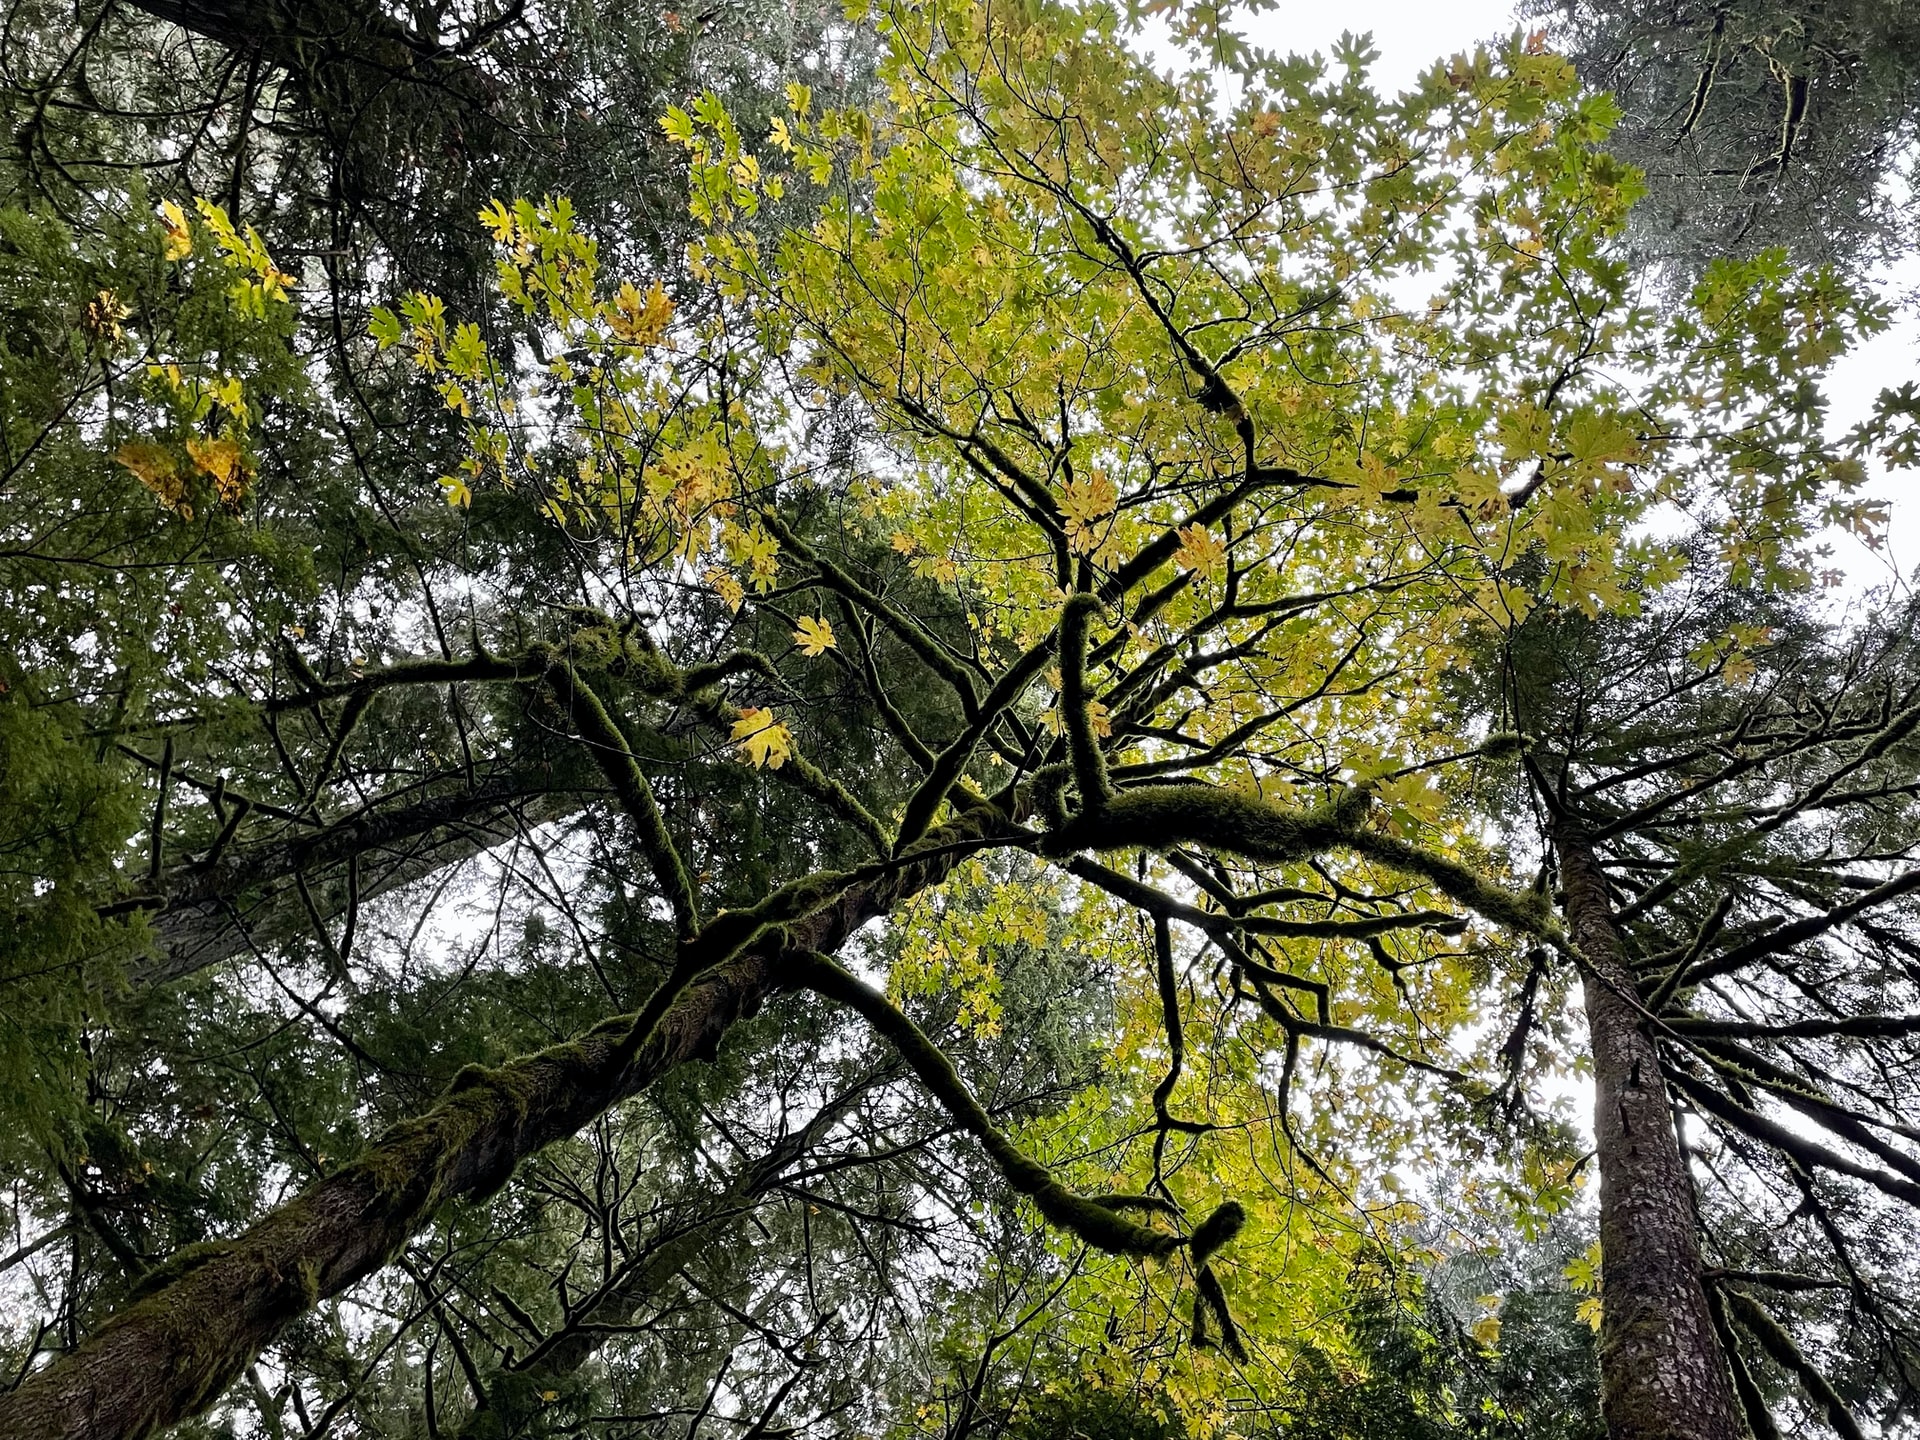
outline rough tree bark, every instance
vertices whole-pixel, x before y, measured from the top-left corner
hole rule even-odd
[[[836,950],[856,929],[951,870],[963,846],[1000,825],[1000,811],[981,804],[927,838],[928,858],[856,887],[808,917],[768,932],[684,991],[636,1054],[623,1047],[634,1017],[615,1017],[577,1039],[491,1070],[469,1066],[433,1110],[393,1128],[354,1162],[268,1214],[240,1236],[179,1252],[148,1279],[146,1293],[97,1328],[83,1343],[0,1398],[0,1440],[138,1440],[207,1408],[297,1318],[381,1268],[450,1200],[486,1198],[504,1185],[521,1159],[577,1130],[684,1061],[712,1056],[733,1021],[753,1014],[799,970],[801,954]]]
[[[1604,1260],[1600,1352],[1603,1410],[1611,1440],[1740,1440],[1745,1435],[1703,1284],[1692,1184],[1680,1151],[1659,1059],[1644,1021],[1601,871],[1585,832],[1575,821],[1563,820],[1554,828],[1569,927],[1583,962],[1585,1002],[1594,1068],[1596,1145],[1601,1180],[1600,1236]]]

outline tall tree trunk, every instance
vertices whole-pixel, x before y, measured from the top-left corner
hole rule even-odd
[[[1604,1261],[1600,1350],[1603,1410],[1611,1440],[1737,1440],[1745,1434],[1703,1286],[1692,1183],[1682,1158],[1658,1056],[1645,1024],[1599,865],[1579,823],[1563,820],[1555,828],[1567,919],[1584,964],[1584,994],[1594,1067],[1596,1140],[1601,1181],[1600,1235]]]
[[[208,1408],[294,1320],[386,1265],[451,1199],[484,1199],[505,1184],[520,1160],[577,1130],[686,1060],[712,1056],[733,1021],[755,1013],[812,952],[836,950],[857,928],[950,871],[960,854],[941,848],[989,834],[1001,823],[1000,812],[982,804],[928,837],[929,858],[852,889],[803,920],[777,928],[705,976],[673,1004],[636,1055],[625,1052],[632,1017],[616,1017],[572,1041],[489,1070],[469,1067],[432,1111],[392,1129],[355,1161],[269,1213],[238,1237],[180,1251],[148,1279],[149,1291],[99,1327],[79,1346],[0,1398],[0,1440],[137,1440]]]
[[[595,798],[588,790],[541,787],[510,774],[404,805],[371,804],[363,811],[316,830],[235,850],[212,867],[186,863],[164,877],[165,904],[147,916],[153,952],[133,967],[131,978],[138,986],[167,983],[307,929],[313,923],[295,888],[296,875],[308,885],[308,898],[323,921],[335,920],[348,908],[346,866],[359,865],[358,899],[367,902],[582,810]]]

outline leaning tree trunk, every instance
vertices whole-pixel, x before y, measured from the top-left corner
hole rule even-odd
[[[682,1062],[713,1056],[726,1030],[780,989],[813,953],[837,949],[856,929],[951,870],[965,845],[1001,824],[1000,812],[982,804],[927,837],[928,858],[849,890],[813,914],[769,932],[706,974],[667,1011],[636,1054],[625,1043],[634,1017],[617,1017],[572,1041],[491,1069],[468,1067],[434,1109],[391,1130],[351,1164],[274,1210],[238,1237],[180,1251],[147,1280],[148,1292],[106,1321],[81,1344],[0,1398],[0,1440],[138,1440],[208,1408],[292,1322],[387,1264],[451,1199],[484,1199],[504,1185],[521,1160],[576,1131]]]
[[[1583,963],[1585,1001],[1594,1067],[1596,1144],[1600,1178],[1600,1237],[1604,1260],[1600,1354],[1603,1411],[1611,1440],[1737,1440],[1745,1434],[1703,1284],[1691,1178],[1682,1159],[1665,1083],[1611,911],[1604,878],[1585,833],[1576,822],[1562,821],[1555,833],[1569,926]]]
[[[332,922],[349,909],[347,869],[355,866],[357,900],[366,903],[584,810],[594,797],[587,789],[541,787],[510,774],[404,805],[373,805],[321,828],[234,850],[215,864],[186,860],[161,879],[164,901],[147,915],[149,954],[131,966],[129,980],[137,986],[166,984],[305,930],[315,921]]]

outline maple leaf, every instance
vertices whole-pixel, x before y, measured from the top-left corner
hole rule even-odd
[[[213,479],[218,494],[225,503],[236,504],[244,497],[246,486],[243,460],[239,445],[228,436],[209,440],[190,436],[186,442],[187,452],[197,468]]]
[[[785,726],[775,720],[769,708],[750,708],[742,711],[732,728],[731,737],[740,747],[746,759],[756,768],[780,769],[791,752],[791,737]]]
[[[1213,573],[1224,565],[1228,553],[1224,543],[1212,536],[1203,525],[1193,524],[1177,530],[1181,543],[1174,555],[1175,562],[1183,570],[1197,571],[1204,575]]]
[[[516,222],[512,212],[503,201],[495,197],[478,211],[478,217],[491,232],[496,243],[504,245],[510,243],[515,236]]]
[[[1116,488],[1103,470],[1094,470],[1085,480],[1068,480],[1063,486],[1058,505],[1066,518],[1066,530],[1070,549],[1075,553],[1086,553],[1095,549],[1099,541],[1094,527],[1116,509],[1118,497]]]
[[[727,571],[717,568],[710,568],[704,572],[702,578],[714,588],[732,612],[738,613],[745,598],[744,586]]]
[[[192,239],[190,226],[184,211],[177,203],[170,200],[161,203],[160,216],[164,234],[164,257],[171,262],[187,258],[192,253]]]
[[[675,309],[661,285],[656,280],[644,295],[630,282],[623,283],[605,312],[608,324],[619,339],[630,344],[655,344],[660,341]]]
[[[96,338],[110,344],[120,341],[123,333],[121,322],[129,317],[131,309],[121,302],[112,290],[103,288],[86,307],[83,318],[85,329]]]
[[[471,503],[472,493],[469,485],[460,477],[450,475],[440,477],[439,483],[445,493],[449,506],[459,508],[468,508]]]
[[[184,483],[178,473],[175,458],[171,452],[154,442],[135,440],[122,445],[114,454],[115,460],[139,479],[141,483],[157,497],[163,507],[187,519],[192,519],[192,508],[186,500]]]
[[[801,617],[792,635],[806,657],[816,657],[835,647],[837,642],[830,622],[823,617]]]
[[[959,572],[958,565],[950,556],[927,556],[915,561],[913,567],[916,574],[923,578],[942,584],[950,584],[957,580]]]

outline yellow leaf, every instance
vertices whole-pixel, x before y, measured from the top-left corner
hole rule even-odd
[[[504,245],[512,242],[515,232],[515,221],[512,213],[502,201],[496,198],[490,200],[478,213],[478,217],[491,231],[496,242]]]
[[[84,323],[88,332],[98,339],[110,343],[117,343],[123,335],[122,323],[131,313],[130,308],[123,304],[112,290],[103,288],[87,306],[84,313]]]
[[[448,505],[459,508],[470,508],[472,493],[468,484],[461,478],[454,476],[441,476],[438,482],[445,493]]]
[[[739,744],[747,760],[756,768],[780,769],[791,752],[791,737],[785,726],[775,720],[770,709],[750,708],[743,711],[732,727],[731,738]]]
[[[238,443],[227,436],[208,440],[190,436],[186,442],[187,450],[196,467],[213,479],[218,496],[227,504],[237,504],[245,495],[246,469]]]
[[[792,635],[806,657],[816,657],[837,646],[831,623],[823,617],[802,617]]]
[[[702,578],[712,585],[732,612],[737,613],[743,603],[745,592],[743,585],[734,577],[726,571],[716,568],[712,568],[705,571]]]
[[[1104,471],[1095,470],[1085,480],[1070,480],[1063,485],[1059,505],[1067,520],[1066,528],[1070,549],[1075,553],[1085,553],[1094,549],[1099,541],[1093,529],[1099,521],[1113,512],[1117,504],[1117,490]]]
[[[191,229],[185,213],[179,205],[169,199],[160,205],[160,217],[165,237],[164,244],[164,255],[167,260],[173,261],[187,258],[192,252]]]
[[[136,475],[142,482],[152,488],[162,479],[172,477],[175,472],[175,463],[171,454],[161,446],[149,441],[129,441],[115,452],[115,460]]]
[[[1470,1327],[1470,1332],[1475,1340],[1484,1347],[1491,1348],[1497,1344],[1501,1328],[1500,1318],[1497,1314],[1486,1316]]]
[[[1175,562],[1183,570],[1196,571],[1204,575],[1212,573],[1224,565],[1227,553],[1225,545],[1210,534],[1203,525],[1195,524],[1177,530],[1181,543],[1174,555]]]
[[[609,325],[620,340],[630,344],[657,344],[662,337],[674,311],[674,306],[657,280],[643,296],[631,282],[623,283],[605,313]]]
[[[918,548],[918,542],[914,536],[902,531],[895,531],[890,538],[890,542],[892,549],[903,555],[912,555]]]

